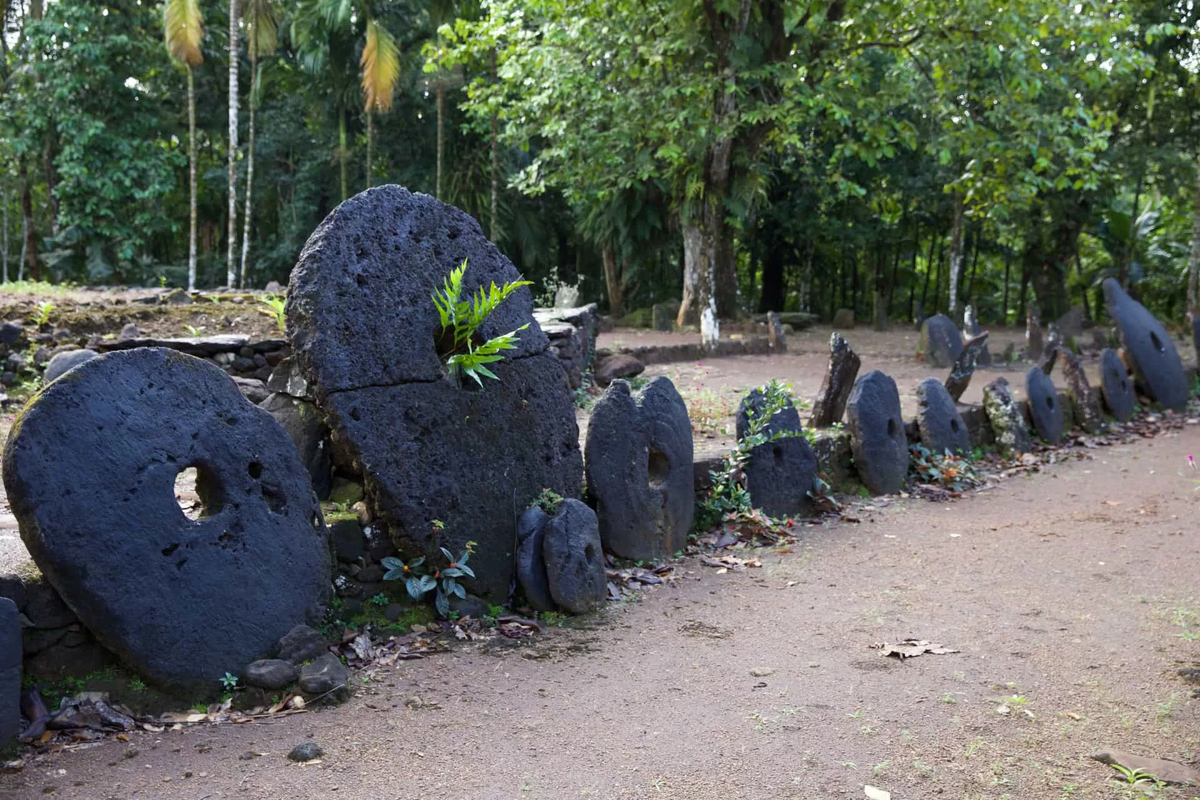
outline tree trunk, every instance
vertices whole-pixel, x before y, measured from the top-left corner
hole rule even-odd
[[[609,302],[609,314],[614,318],[624,316],[623,304],[624,300],[624,292],[623,277],[618,266],[615,253],[612,247],[606,245],[602,250],[603,265]]]
[[[250,96],[247,163],[244,218],[243,225],[240,270],[238,288],[245,288],[252,219],[252,203],[256,130],[256,100],[258,83],[260,76],[254,58],[251,62],[252,76],[252,84]]]
[[[1200,308],[1200,157],[1197,157],[1197,182],[1195,202],[1191,248],[1189,263],[1189,288],[1188,295],[1190,308]]]
[[[187,65],[187,71],[189,142],[189,248],[187,291],[195,291],[197,264],[197,162],[194,74],[192,67]]]
[[[928,296],[928,292],[930,281],[933,271],[935,248],[938,241],[938,237],[935,232],[931,237],[927,258],[925,279],[923,283],[922,293],[920,303],[923,315],[927,308]]]
[[[238,145],[238,109],[239,105],[238,88],[239,63],[238,58],[238,9],[237,0],[229,0],[229,42],[228,46],[229,64],[228,89],[228,199],[227,250],[227,287],[235,287],[236,219],[236,164]]]
[[[784,277],[784,268],[785,252],[779,241],[779,237],[771,236],[766,244],[766,252],[763,256],[761,290],[761,296],[758,310],[761,314],[770,311],[784,311],[784,299],[786,295],[786,287]]]
[[[811,294],[813,263],[813,259],[815,248],[815,241],[810,237],[806,238],[805,257],[805,261],[802,273],[800,295],[800,311],[811,312]]]
[[[979,252],[981,248],[982,234],[982,223],[978,230],[974,232],[971,262],[966,288],[966,303],[971,304],[974,300],[973,289],[978,267]]]
[[[1002,325],[1007,325],[1007,314],[1009,299],[1010,281],[1011,254],[1006,248],[1004,262],[1004,284],[1001,315],[1000,318]]]
[[[21,186],[21,202],[23,222],[23,232],[24,240],[20,279],[24,280],[24,271],[27,264],[30,279],[35,281],[40,280],[40,269],[38,257],[38,245],[32,207],[32,194],[28,171],[28,167],[24,157],[19,157],[18,161]]]
[[[951,244],[949,270],[949,285],[948,308],[951,318],[955,318],[959,280],[964,258],[964,238],[965,198],[961,191],[955,191],[953,195],[954,212],[951,233]]]
[[[444,123],[446,113],[446,91],[443,82],[439,82],[436,91],[436,113],[437,117],[436,142],[436,176],[435,197],[443,201],[444,149],[445,140]]]
[[[49,120],[44,142],[43,155],[43,165],[47,187],[47,195],[50,214],[51,232],[52,236],[57,236],[59,231],[59,201],[57,197],[57,174],[55,166],[55,137],[53,120]]]
[[[1076,269],[1076,273],[1080,280],[1080,286],[1081,298],[1085,316],[1088,319],[1093,319],[1087,292],[1087,287],[1083,279],[1083,274],[1078,236],[1075,241],[1074,253]]]
[[[701,251],[701,240],[699,227],[686,220],[681,220],[684,255],[684,275],[681,305],[676,321],[676,327],[698,324],[699,320],[696,300],[699,280],[698,271],[700,267]]]
[[[1135,194],[1130,219],[1129,240],[1126,244],[1120,268],[1120,283],[1127,291],[1129,287],[1129,281],[1132,264],[1136,250],[1137,236],[1137,226],[1138,212],[1143,185],[1143,175],[1139,174],[1135,190]]]
[[[366,109],[367,125],[367,142],[366,165],[366,188],[370,189],[372,185],[373,154],[374,142],[373,111],[370,109]]]
[[[339,155],[340,185],[341,201],[344,202],[348,197],[347,165],[348,159],[346,115],[346,110],[343,105],[339,110]]]
[[[2,204],[2,221],[0,225],[2,229],[2,236],[0,236],[0,246],[2,250],[0,254],[0,266],[2,266],[2,282],[6,284],[9,280],[9,209],[10,197],[9,188],[6,182],[1,200]]]
[[[490,199],[490,238],[493,243],[498,239],[498,224],[499,174],[498,114],[493,112],[491,122],[491,176]]]

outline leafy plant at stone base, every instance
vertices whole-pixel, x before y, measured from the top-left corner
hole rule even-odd
[[[223,688],[227,691],[232,691],[237,687],[238,681],[238,677],[228,672],[220,679]]]
[[[734,449],[722,459],[720,470],[710,471],[711,489],[698,506],[694,526],[697,531],[707,531],[724,522],[729,523],[750,515],[754,512],[752,501],[744,483],[744,467],[754,449],[763,444],[784,439],[804,436],[803,431],[779,430],[768,434],[767,426],[775,414],[785,410],[792,401],[792,393],[789,385],[776,379],[760,387],[762,401],[758,408],[749,409],[746,434],[737,443]]]
[[[513,281],[498,287],[494,281],[486,290],[481,286],[475,295],[463,300],[463,280],[468,265],[465,259],[460,266],[452,270],[440,290],[435,290],[432,299],[440,318],[439,354],[446,358],[448,373],[460,381],[463,375],[469,376],[482,386],[482,376],[498,380],[486,365],[501,360],[503,351],[515,349],[519,331],[528,328],[528,323],[513,331],[476,344],[477,330],[497,307],[520,288],[530,285],[531,281]]]
[[[267,307],[257,309],[261,313],[265,314],[273,318],[280,333],[285,332],[286,318],[285,312],[286,298],[275,295],[269,295],[259,299],[259,302]]]
[[[544,489],[535,500],[533,504],[539,507],[546,513],[550,515],[556,514],[563,499],[561,495],[549,489]]]
[[[441,617],[448,618],[450,613],[449,602],[452,595],[465,599],[467,593],[461,582],[462,578],[474,578],[476,573],[466,564],[474,550],[475,542],[468,542],[464,550],[457,559],[444,547],[438,547],[447,564],[430,572],[426,566],[427,560],[423,556],[405,562],[395,557],[386,557],[381,562],[388,571],[383,575],[384,580],[404,580],[407,593],[415,600],[420,600],[431,591],[435,592],[435,607]],[[438,531],[442,528],[435,526]]]
[[[977,472],[967,457],[946,452],[940,455],[919,444],[912,444],[910,448],[910,477],[918,483],[936,485],[957,492],[982,485],[985,481]]]
[[[54,303],[48,301],[40,304],[36,313],[33,319],[36,326],[40,327],[50,322],[53,313],[56,308]]]

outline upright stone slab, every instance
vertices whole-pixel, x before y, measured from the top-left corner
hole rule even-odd
[[[964,346],[967,341],[980,335],[982,331],[977,319],[976,311],[973,305],[969,304],[964,308],[964,321],[963,332]],[[991,357],[985,342],[976,359],[978,366],[991,366]]]
[[[1094,434],[1103,431],[1105,427],[1104,419],[1098,403],[1079,358],[1075,353],[1067,349],[1062,349],[1059,354],[1059,358],[1062,363],[1062,371],[1074,409],[1074,418],[1085,432]]]
[[[770,439],[752,448],[743,466],[744,482],[754,507],[773,517],[803,516],[812,511],[812,498],[809,494],[818,471],[817,457],[805,437],[798,412],[789,400],[785,408],[775,413],[759,431]],[[756,388],[743,399],[739,407],[736,424],[736,433],[739,441],[748,436],[753,426],[751,418],[765,414],[763,390]],[[778,433],[788,435],[775,438]]]
[[[58,593],[99,640],[141,674],[163,685],[207,684],[270,652],[277,640],[296,624],[321,622],[330,579],[329,539],[308,475],[289,437],[267,412],[248,403],[222,370],[208,362],[160,348],[116,352],[84,363],[45,388],[22,413],[4,450],[3,480],[26,547]],[[190,520],[174,498],[177,474],[195,466],[203,514]]]
[[[904,488],[909,462],[909,454],[897,387],[893,379],[880,371],[874,370],[859,378],[855,384],[847,404],[847,422],[855,465],[863,484],[874,494],[886,494],[899,492]]]
[[[588,613],[601,606],[607,598],[607,584],[604,555],[595,512],[581,501],[568,498],[563,500],[544,530],[543,551],[549,592],[557,605],[572,614]]]
[[[921,326],[918,347],[918,355],[922,356],[929,365],[938,368],[950,368],[963,350],[962,337],[955,323],[948,317],[940,313],[925,319]]]
[[[1124,291],[1115,279],[1109,277],[1102,284],[1108,312],[1120,329],[1123,345],[1139,384],[1143,386],[1151,399],[1160,403],[1164,408],[1181,411],[1185,408],[1189,392],[1181,361],[1171,336],[1153,315]]]
[[[934,378],[927,378],[918,384],[916,392],[918,403],[917,420],[921,443],[932,452],[939,454],[946,452],[969,452],[971,448],[970,434],[957,409],[954,399],[944,386]]]
[[[999,376],[984,387],[984,408],[994,433],[997,444],[1005,454],[1024,453],[1032,450],[1032,441],[1022,413],[1012,393],[1007,379]]]
[[[950,373],[945,382],[944,386],[953,401],[957,402],[968,387],[972,376],[980,359],[986,352],[988,332],[983,332],[969,338],[964,344],[963,350],[955,361]]]
[[[259,406],[268,412],[284,429],[292,440],[311,478],[313,488],[319,499],[327,499],[330,493],[332,477],[332,466],[330,450],[327,439],[328,431],[318,409],[311,403],[283,393],[276,392],[269,395]]]
[[[516,569],[518,580],[528,603],[535,611],[546,612],[555,610],[555,604],[550,592],[544,556],[544,541],[546,529],[551,519],[539,506],[535,505],[527,509],[520,517],[517,530],[518,542],[518,549]]]
[[[1136,402],[1133,388],[1125,365],[1117,353],[1109,347],[1101,352],[1100,362],[1101,378],[1101,394],[1105,405],[1117,420],[1124,422],[1132,416]]]
[[[841,421],[844,414],[846,403],[861,365],[861,360],[840,334],[835,331],[830,336],[830,356],[820,389],[814,401],[809,424],[811,428],[825,428]]]
[[[1039,367],[1031,367],[1026,374],[1026,395],[1034,429],[1043,440],[1052,445],[1059,444],[1063,435],[1063,411],[1054,384],[1047,374]]]
[[[22,649],[22,632],[19,614],[16,605],[8,598],[0,597],[0,752],[4,751],[16,737],[20,731],[21,717],[19,705],[21,691]]]
[[[516,348],[488,367],[500,378],[477,388],[469,379],[460,385],[445,375],[438,313],[430,298],[452,270],[467,261],[463,295],[520,278],[516,269],[485,236],[476,221],[458,209],[394,185],[367,190],[335,208],[310,237],[291,276],[287,299],[287,326],[295,357],[329,424],[338,452],[348,454],[342,467],[360,469],[374,516],[406,555],[435,554],[438,544],[457,554],[469,540],[478,543],[470,591],[494,600],[506,599],[513,573],[517,516],[546,488],[568,497],[579,495],[582,469],[574,411],[565,374],[534,317],[529,289],[523,286],[489,315],[477,333],[483,340],[521,328]],[[445,525],[435,541],[431,535],[434,519]]]
[[[586,469],[588,492],[596,507],[600,534],[605,547],[618,556],[638,560],[654,560],[667,557],[684,547],[694,514],[693,440],[686,406],[670,380],[660,375],[634,396],[627,382],[616,380],[594,406],[586,437]]]

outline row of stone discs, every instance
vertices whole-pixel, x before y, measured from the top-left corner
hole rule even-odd
[[[169,350],[144,348],[107,354],[77,365],[34,398],[15,426],[4,451],[3,480],[26,547],[53,587],[97,639],[142,675],[166,687],[213,686],[219,677],[271,652],[281,636],[300,622],[320,622],[329,588],[329,538],[308,476],[289,437],[267,412],[250,404],[224,372],[209,362]],[[188,519],[175,500],[175,477],[189,466],[198,469],[197,489],[205,508],[200,519]]]
[[[496,603],[507,600],[514,571],[518,516],[546,489],[571,499],[580,493],[583,466],[574,411],[566,376],[536,320],[528,287],[520,288],[487,317],[477,333],[483,339],[518,330],[518,346],[490,368],[500,378],[480,387],[446,377],[440,318],[431,298],[453,269],[466,262],[463,297],[521,278],[517,270],[486,237],[475,220],[461,210],[395,185],[367,190],[337,207],[311,235],[291,276],[287,304],[287,327],[297,363],[333,434],[340,468],[360,472],[374,517],[403,553],[438,558],[439,545],[457,554],[471,541],[477,542],[472,591]]]

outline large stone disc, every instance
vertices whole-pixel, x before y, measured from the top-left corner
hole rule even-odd
[[[271,652],[277,640],[297,624],[319,622],[330,585],[329,538],[307,473],[288,435],[266,412],[245,401],[235,383],[209,362],[168,350],[143,348],[109,354],[77,366],[35,397],[14,426],[4,452],[3,480],[26,547],[57,591],[96,637],[143,675],[167,686],[213,681]],[[177,475],[194,466],[204,511],[199,519],[188,519],[174,496]]]
[[[1061,441],[1064,431],[1064,415],[1057,391],[1050,377],[1039,367],[1035,366],[1028,370],[1026,378],[1026,395],[1034,429],[1043,440],[1052,445],[1057,444]]]
[[[398,186],[385,186],[363,192],[337,207],[311,235],[291,276],[287,307],[288,333],[301,368],[336,440],[335,453],[347,453],[363,477],[367,496],[383,526],[405,553],[427,555],[439,564],[441,545],[457,555],[469,540],[479,543],[470,590],[500,602],[507,598],[514,567],[517,518],[545,488],[571,498],[579,495],[582,473],[577,427],[566,375],[532,314],[532,297],[525,286],[489,315],[477,334],[484,340],[529,324],[502,362],[488,365],[499,378],[480,389],[467,379],[462,387],[443,376],[444,353],[439,353],[440,320],[430,296],[465,259],[464,297],[492,284],[518,280],[521,276],[466,213],[426,195],[413,194]]]
[[[1183,411],[1188,399],[1188,387],[1181,361],[1172,338],[1159,321],[1143,306],[1129,296],[1115,279],[1109,278],[1102,283],[1107,309],[1119,328],[1126,353],[1130,356],[1131,366],[1140,384],[1151,398],[1167,409]]]
[[[963,350],[963,342],[961,334],[954,322],[944,315],[939,313],[925,320],[921,325],[918,346],[918,355],[923,357],[930,366],[940,368],[950,368]]]
[[[856,468],[863,483],[873,494],[886,494],[899,492],[904,488],[910,458],[898,391],[893,378],[874,369],[856,381],[847,404],[846,419],[851,438],[851,446]]]
[[[1109,347],[1102,351],[1100,360],[1101,378],[1101,392],[1105,405],[1118,421],[1126,421],[1132,416],[1136,402],[1133,387],[1124,363],[1116,352]]]
[[[921,443],[933,453],[940,455],[948,451],[952,453],[967,453],[971,451],[970,434],[959,413],[955,402],[943,384],[935,378],[927,378],[918,385],[916,392],[918,403],[917,419]]]

